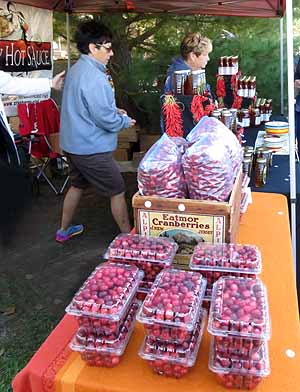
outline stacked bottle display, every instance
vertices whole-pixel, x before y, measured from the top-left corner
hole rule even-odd
[[[148,293],[157,275],[165,268],[170,267],[172,263],[177,250],[178,246],[174,240],[166,238],[152,237],[148,237],[140,235],[119,234],[112,242],[108,248],[106,256],[110,262],[125,263],[125,264],[134,265],[144,272],[144,277],[139,286],[139,293]]]
[[[96,268],[95,270],[75,295],[72,301],[66,309],[67,313],[76,317],[79,327],[70,345],[71,349],[80,353],[83,360],[90,365],[96,366],[113,367],[118,364],[124,352],[134,327],[135,317],[140,305],[139,301],[135,299],[139,284],[144,274],[135,266],[120,264],[113,264],[105,263]]]
[[[268,349],[268,341],[270,337],[270,321],[266,288],[260,280],[240,277],[223,277],[214,283],[208,325],[208,330],[213,336],[211,343],[209,358],[209,369],[216,374],[220,383],[227,388],[248,389],[253,389],[260,383],[262,379],[270,374],[270,367]]]
[[[194,251],[190,261],[190,269],[195,270],[203,275],[207,282],[206,290],[204,299],[210,301],[212,297],[213,284],[222,276],[230,276],[251,278],[255,278],[261,273],[262,267],[261,254],[258,248],[253,245],[245,245],[229,243],[216,244],[206,243],[199,243],[194,249]]]
[[[174,269],[169,269],[161,272],[157,277],[152,287],[138,313],[137,320],[143,324],[146,334],[144,341],[139,351],[139,355],[148,362],[151,368],[158,374],[177,378],[184,376],[195,363],[200,344],[207,315],[207,311],[201,308],[203,298],[206,286],[206,281],[200,273],[189,271],[182,271]]]

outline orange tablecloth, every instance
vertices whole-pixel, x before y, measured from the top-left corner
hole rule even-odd
[[[58,325],[29,363],[15,378],[13,382],[14,392],[130,392],[138,391],[149,392],[172,392],[176,390],[186,392],[211,392],[224,391],[223,387],[218,384],[214,375],[208,369],[209,334],[205,333],[200,349],[196,365],[187,376],[179,380],[168,378],[154,374],[146,362],[139,358],[137,353],[143,338],[143,330],[141,326],[137,325],[123,358],[119,366],[111,369],[91,367],[86,366],[77,353],[71,353],[67,346],[76,328],[76,323],[72,317],[66,316]],[[290,236],[288,211],[286,197],[276,194],[253,193],[253,203],[242,219],[239,231],[239,242],[244,243],[256,244],[261,250],[263,258],[263,272],[261,277],[268,289],[272,327],[272,338],[269,344],[271,365],[271,375],[258,386],[257,390],[261,392],[295,392],[300,390],[300,329]],[[286,355],[287,348],[294,351],[295,355],[292,359]]]

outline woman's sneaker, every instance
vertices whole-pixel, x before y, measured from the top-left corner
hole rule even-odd
[[[83,225],[72,225],[74,226],[70,226],[65,230],[59,229],[56,233],[56,238],[55,238],[57,242],[64,243],[64,242],[69,240],[69,239],[82,233],[84,229]]]

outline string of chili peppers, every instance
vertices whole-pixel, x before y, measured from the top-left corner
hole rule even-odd
[[[184,133],[183,130],[183,122],[181,110],[173,95],[165,95],[162,109],[164,117],[165,125],[165,131],[169,136],[174,137],[182,137]]]
[[[191,112],[193,116],[194,121],[197,122],[204,116],[206,115],[210,115],[211,113],[215,108],[215,106],[210,98],[204,95],[194,95],[191,104]]]

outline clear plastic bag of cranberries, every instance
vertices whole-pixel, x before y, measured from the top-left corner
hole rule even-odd
[[[206,281],[200,273],[189,271],[182,271],[174,269],[168,269],[162,271],[157,277],[150,291],[147,295],[141,308],[137,316],[137,320],[143,324],[148,335],[153,338],[174,341],[172,342],[182,343],[189,340],[198,318],[206,286]]]
[[[117,334],[121,324],[124,320],[134,297],[136,294],[139,284],[143,277],[143,272],[133,265],[104,263],[97,267],[75,295],[73,299],[66,309],[66,313],[76,316],[80,325],[91,329],[100,333],[109,335],[113,333]]]
[[[119,234],[112,242],[109,246],[105,256],[111,262],[120,262],[128,264],[133,264],[144,272],[144,277],[140,287],[150,287],[158,274],[160,272],[165,268],[170,267],[176,253],[178,246],[174,240],[167,238],[153,237],[149,237],[137,234],[132,235],[128,234]]]
[[[235,178],[232,167],[229,155],[221,141],[215,142],[215,137],[211,134],[207,134],[187,149],[182,159],[182,164],[190,199],[221,201],[227,201],[233,188]]]
[[[228,153],[232,167],[234,177],[236,176],[240,168],[243,157],[243,152],[241,147],[237,139],[232,132],[222,122],[217,119],[212,117],[204,116],[196,125],[191,131],[187,137],[188,142],[194,143],[202,140],[207,135],[211,135],[211,143],[215,144],[216,143],[221,142],[223,146],[224,151]]]
[[[180,344],[154,339],[148,336],[145,339],[139,351],[139,355],[146,360],[155,373],[162,375],[176,378],[180,378],[187,374],[194,365],[196,360],[202,337],[203,331],[207,316],[207,311],[202,308],[194,330],[191,334],[190,340]]]
[[[167,134],[164,134],[149,150],[139,164],[137,177],[138,181],[138,188],[141,195],[148,196],[152,195],[169,198],[185,198],[187,194],[186,191],[186,185],[181,164],[182,153],[182,149],[178,146],[178,142],[174,142]]]
[[[102,335],[95,334],[83,327],[80,327],[69,345],[72,350],[80,353],[83,360],[90,366],[107,367],[114,367],[118,365],[129,341],[131,335],[133,331],[136,319],[136,314],[141,304],[140,301],[135,300],[130,307],[125,319],[121,326],[118,334]]]
[[[194,249],[194,251],[190,261],[190,269],[200,272],[207,280],[207,284],[205,297],[211,298],[213,284],[222,276],[230,276],[254,278],[261,273],[262,267],[261,254],[258,248],[254,245],[226,244],[199,243]]]
[[[270,374],[270,365],[267,341],[264,341],[260,349],[246,358],[237,354],[230,354],[218,351],[216,344],[215,338],[212,338],[209,357],[209,369],[216,374],[218,381],[225,387],[231,389],[243,389],[250,390],[256,388],[261,381]]]

